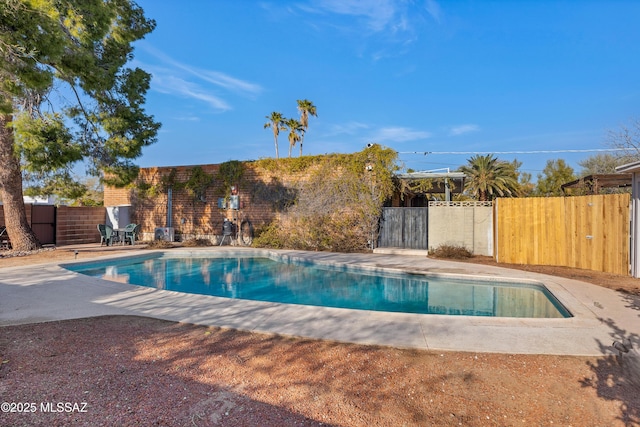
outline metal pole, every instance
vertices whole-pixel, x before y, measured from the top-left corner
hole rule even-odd
[[[167,227],[172,227],[172,187],[169,187],[167,191],[167,195],[168,199],[167,204],[167,219],[166,224],[167,222]]]
[[[444,182],[445,192],[445,201],[450,202],[451,200],[450,186],[449,183],[448,178],[445,178]]]

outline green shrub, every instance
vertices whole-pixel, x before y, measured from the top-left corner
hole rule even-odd
[[[276,220],[267,226],[262,228],[256,235],[253,242],[254,246],[258,247],[262,247],[276,249],[282,249],[286,247],[283,237]]]

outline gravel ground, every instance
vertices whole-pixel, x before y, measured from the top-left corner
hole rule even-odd
[[[624,362],[615,357],[568,357],[419,351],[302,339],[183,324],[139,317],[113,316],[1,328],[0,400],[20,404],[33,403],[29,413],[0,413],[0,426],[289,426],[293,425],[368,426],[436,425],[449,426],[640,426],[640,389],[624,378]],[[61,406],[62,412],[50,411]]]
[[[630,381],[631,357],[639,354],[640,336],[630,336],[635,349],[623,356],[579,357],[420,351],[303,339],[184,324],[133,316],[110,316],[95,318],[5,327],[0,328],[0,402],[5,402],[0,413],[0,426],[328,426],[459,426],[640,426],[640,385]],[[74,252],[58,250],[0,259],[0,267],[75,258]],[[621,281],[586,272],[598,283],[615,289]],[[80,252],[77,258],[94,257],[96,253]],[[638,282],[633,278],[628,284],[630,294]],[[569,269],[567,274],[582,275],[586,273]]]

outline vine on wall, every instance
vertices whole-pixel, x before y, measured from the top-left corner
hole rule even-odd
[[[207,188],[213,184],[214,180],[213,175],[208,174],[199,166],[195,166],[190,171],[190,175],[186,182],[182,183],[181,188],[173,188],[178,189],[184,189],[194,200],[198,200],[204,202],[206,201],[205,196]]]
[[[295,200],[283,213],[276,222],[272,223],[255,242],[261,246],[311,250],[330,250],[348,252],[365,250],[371,242],[377,240],[377,227],[383,204],[393,194],[394,186],[393,174],[399,168],[396,164],[397,152],[375,144],[362,151],[351,154],[335,154],[323,156],[312,156],[274,161],[270,159],[258,161],[257,164],[277,175],[294,172],[305,175],[305,179],[300,181]]]
[[[226,198],[231,194],[231,187],[235,185],[239,185],[244,173],[244,167],[242,162],[236,160],[232,160],[220,164],[218,174],[218,179],[222,182],[223,186],[223,191]]]
[[[196,234],[218,228],[212,222],[212,201],[201,204],[208,189],[215,187],[216,194],[230,195],[232,186],[240,184],[256,205],[271,202],[274,213],[279,212],[274,222],[264,228],[263,236],[253,242],[269,247],[281,247],[316,250],[361,251],[366,249],[368,244],[377,239],[377,227],[383,204],[392,196],[394,188],[394,174],[399,168],[396,163],[397,152],[375,144],[359,152],[350,154],[334,154],[284,159],[264,159],[252,162],[229,161],[219,165],[217,172],[208,175],[201,166],[185,169],[160,169],[165,173],[155,176],[148,174],[138,180],[137,192],[145,206],[161,206],[161,196],[166,195],[168,188],[172,188],[174,201],[182,194],[182,202],[173,205],[173,215],[182,220],[181,228]],[[255,179],[244,178],[248,167],[255,173]],[[187,194],[193,202],[190,207],[184,205],[184,201]],[[154,222],[160,224],[165,219],[157,218]]]
[[[195,200],[202,200],[206,191],[214,182],[214,176],[205,172],[200,166],[195,166],[189,170],[189,175],[186,181],[179,181],[178,176],[177,169],[172,167],[167,174],[160,176],[158,180],[151,179],[151,181],[158,181],[154,183],[144,180],[138,179],[136,183],[136,188],[139,198],[148,199],[154,198],[161,194],[166,194],[169,188],[176,192],[184,191]]]

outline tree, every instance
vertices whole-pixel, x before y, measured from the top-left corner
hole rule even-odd
[[[71,201],[71,206],[104,206],[104,189],[102,184],[97,178],[93,177],[85,177],[83,184],[86,190],[86,192],[80,197],[76,199]]]
[[[631,119],[628,124],[622,124],[618,130],[609,130],[607,136],[607,141],[608,145],[617,150],[631,162],[636,161],[640,158],[640,118]]]
[[[18,250],[32,250],[40,246],[27,221],[23,197],[22,171],[47,185],[65,186],[73,183],[70,171],[75,163],[84,160],[90,174],[97,176],[104,172],[106,182],[123,186],[133,180],[139,170],[131,161],[140,156],[142,148],[155,142],[159,125],[142,109],[151,76],[142,70],[125,67],[133,52],[132,43],[154,30],[155,22],[144,17],[143,10],[130,0],[44,0],[40,1],[4,0],[0,4],[0,195],[3,201],[6,224],[10,231],[13,247]],[[53,97],[59,87],[65,91],[63,96]]]
[[[521,162],[516,159],[515,158],[511,164],[515,174],[518,184],[517,197],[526,197],[533,193],[535,186],[531,181],[532,175],[529,173],[520,171],[520,167],[522,166],[522,162]]]
[[[82,178],[79,182],[73,182],[69,185],[63,188],[53,188],[59,183],[54,183],[54,186],[34,186],[24,188],[24,195],[34,197],[45,195],[55,195],[58,203],[70,206],[103,206],[104,192],[102,184],[98,177],[87,177]]]
[[[300,122],[304,130],[304,131],[300,140],[300,156],[302,156],[304,134],[308,128],[308,123],[309,115],[317,117],[316,107],[310,100],[305,99],[303,100],[297,100],[298,109],[300,113]]]
[[[284,118],[282,114],[278,112],[272,112],[269,116],[265,116],[269,121],[263,125],[265,129],[269,127],[272,129],[274,137],[275,149],[276,155],[276,159],[280,158],[279,157],[278,148],[278,135],[281,130],[286,130],[286,127],[284,125]]]
[[[295,119],[292,118],[284,120],[284,124],[289,131],[289,137],[288,135],[289,143],[289,153],[288,151],[289,159],[291,156],[292,148],[295,146],[296,142],[301,141],[304,134],[304,129],[301,123]]]
[[[553,196],[560,196],[564,195],[561,186],[576,179],[573,168],[572,168],[562,159],[555,160],[548,160],[542,174],[538,174],[538,178],[534,194],[538,196],[548,197]]]
[[[475,198],[480,201],[487,201],[499,196],[504,197],[512,197],[517,195],[518,183],[514,167],[511,163],[499,159],[490,154],[488,155],[476,155],[468,160],[468,164],[459,168],[459,171],[466,174],[465,185],[465,191]]]
[[[585,176],[597,174],[609,174],[616,173],[615,167],[632,162],[636,159],[625,155],[597,154],[578,162],[581,167],[580,176]]]

